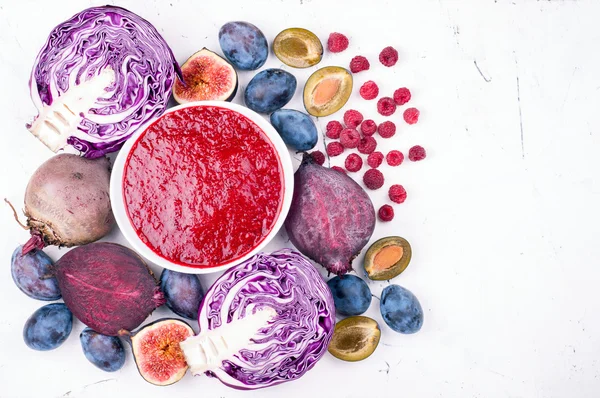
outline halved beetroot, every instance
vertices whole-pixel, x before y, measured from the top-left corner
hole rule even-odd
[[[65,303],[77,318],[96,332],[114,337],[124,330],[131,331],[142,323],[154,309],[165,303],[165,299],[152,272],[135,252],[118,244],[102,242],[77,247],[67,253],[56,262],[54,271]]]
[[[173,87],[173,95],[175,100],[180,104],[196,101],[216,100],[227,101],[231,101],[237,92],[238,82],[237,74],[233,66],[223,58],[205,47],[191,56],[181,67],[183,82],[178,78]]]

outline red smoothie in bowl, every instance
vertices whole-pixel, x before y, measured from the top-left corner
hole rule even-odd
[[[214,268],[234,261],[256,249],[272,230],[281,211],[284,195],[283,169],[278,153],[270,139],[258,125],[242,114],[226,107],[201,105],[181,108],[165,114],[148,126],[133,144],[125,160],[122,182],[123,201],[128,218],[141,241],[156,254],[172,263],[195,268]]]

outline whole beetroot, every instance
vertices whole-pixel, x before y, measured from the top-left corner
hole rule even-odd
[[[55,265],[54,273],[57,279],[65,304],[78,319],[98,333],[111,336],[118,335],[122,330],[131,331],[142,323],[154,310],[166,301],[152,272],[141,258],[133,251],[119,244],[100,242],[78,247],[65,254]]]
[[[351,262],[368,242],[375,228],[375,212],[374,207],[367,193],[352,179],[344,174],[316,164],[311,157],[305,154],[302,162],[294,177],[294,192],[289,214],[285,222],[285,227],[292,243],[298,250],[336,275],[343,275],[352,269]]]
[[[27,186],[25,196],[25,214],[27,218],[27,225],[31,232],[32,238],[24,245],[23,255],[36,248],[40,249],[47,245],[72,246],[87,244],[103,237],[111,230],[115,222],[109,197],[110,165],[108,158],[87,159],[73,154],[60,154],[43,163],[34,173]]]

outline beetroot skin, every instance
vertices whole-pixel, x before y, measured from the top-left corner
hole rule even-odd
[[[342,275],[352,270],[352,261],[368,242],[374,230],[376,218],[374,207],[367,193],[351,178],[334,170],[317,165],[309,156],[305,155],[301,164],[294,177],[295,181],[294,190],[290,211],[285,222],[285,227],[291,241],[298,250],[336,275]]]
[[[67,246],[67,247],[83,245],[97,240],[109,233],[115,223],[109,197],[110,163],[107,158],[88,159],[72,154],[59,154],[44,162],[34,173],[27,186],[25,196],[25,213],[32,237],[23,247],[23,255],[34,249],[41,249],[47,245]]]
[[[152,272],[135,252],[118,244],[102,242],[77,247],[65,254],[55,265],[55,273],[65,304],[79,320],[97,332],[106,335],[113,336],[118,335],[120,331],[131,331],[141,324],[154,310],[166,301]]]

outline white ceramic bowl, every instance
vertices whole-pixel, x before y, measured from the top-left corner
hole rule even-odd
[[[235,111],[245,116],[262,129],[273,145],[277,152],[282,166],[284,186],[283,202],[280,212],[275,221],[274,227],[262,242],[250,252],[240,258],[217,267],[207,268],[200,268],[183,266],[158,255],[141,240],[135,230],[130,220],[125,207],[123,192],[123,175],[126,160],[134,144],[146,130],[156,119],[151,120],[139,129],[123,146],[115,160],[110,181],[110,196],[112,207],[118,226],[126,239],[137,252],[151,262],[168,269],[185,273],[203,274],[223,271],[246,260],[257,253],[271,241],[281,228],[290,208],[294,182],[292,161],[288,149],[278,133],[262,116],[247,108],[240,105],[219,101],[204,101],[185,104],[168,109],[164,115],[187,107],[206,106],[217,106]]]

